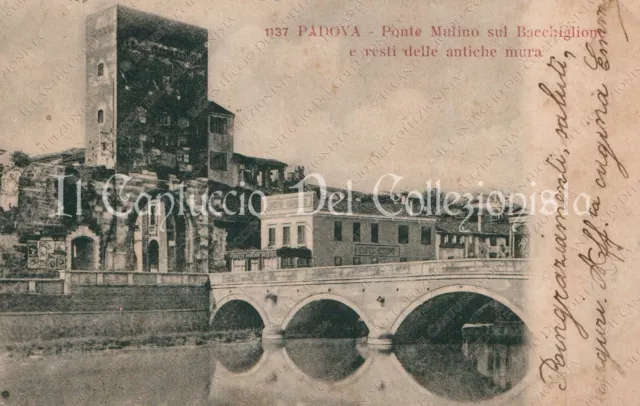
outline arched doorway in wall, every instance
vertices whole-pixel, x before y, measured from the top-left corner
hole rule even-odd
[[[94,259],[95,255],[94,251],[96,248],[93,239],[85,236],[80,236],[72,240],[71,245],[71,270],[91,270],[95,269]]]
[[[186,205],[186,209],[180,210],[178,197],[166,191],[160,194],[156,190],[155,197],[146,200],[142,200],[139,205],[139,213],[132,213],[129,219],[129,231],[128,238],[132,245],[128,260],[128,269],[148,271],[155,269],[159,272],[186,272],[194,260],[193,249],[198,246],[198,238],[194,231],[193,220],[190,216],[190,209]],[[155,257],[155,252],[150,252],[152,240],[157,240],[158,254],[158,263],[154,268],[151,263],[153,257]],[[153,192],[148,192],[148,196],[154,196]],[[156,244],[152,247],[155,251]]]
[[[147,253],[148,257],[148,267],[147,272],[158,272],[159,268],[159,245],[157,240],[151,240],[148,245]]]

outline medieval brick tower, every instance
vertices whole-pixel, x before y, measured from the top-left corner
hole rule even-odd
[[[205,29],[120,6],[114,6],[89,16],[86,21],[86,164],[90,166],[103,166],[121,173],[153,172],[161,179],[173,175],[187,178],[212,176],[223,182],[231,177],[223,172],[231,172],[233,114],[207,99],[208,33]]]

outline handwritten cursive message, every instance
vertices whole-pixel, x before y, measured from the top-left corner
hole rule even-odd
[[[567,257],[567,234],[564,191],[568,181],[568,160],[570,153],[566,147],[560,155],[550,155],[545,161],[556,170],[559,176],[555,195],[556,205],[554,228],[554,247],[556,254],[552,264],[556,286],[553,296],[553,311],[556,321],[554,328],[555,352],[549,357],[541,357],[541,362],[539,366],[539,375],[543,382],[547,384],[547,378],[551,382],[557,383],[558,389],[567,390],[566,373],[567,361],[565,356],[567,349],[567,324],[572,323],[582,338],[587,339],[589,336],[586,330],[574,316],[567,306],[570,296],[568,292]],[[564,146],[568,147],[568,137],[569,119],[567,111],[568,100],[567,95],[567,82],[566,78],[569,71],[569,63],[576,58],[571,52],[565,51],[561,60],[551,56],[546,66],[550,68],[555,79],[555,84],[550,87],[544,81],[538,84],[539,89],[554,102],[557,108],[555,132]]]
[[[561,59],[551,56],[547,65],[552,79],[538,83],[539,88],[556,106],[556,126],[554,130],[564,148],[561,153],[549,155],[545,162],[557,171],[557,192],[554,197],[557,204],[554,226],[554,244],[555,254],[552,265],[554,270],[555,284],[553,296],[554,336],[554,352],[550,355],[540,357],[539,376],[544,383],[554,382],[560,390],[567,390],[566,372],[567,364],[567,325],[572,324],[582,340],[590,339],[590,333],[576,318],[567,306],[570,296],[570,285],[567,265],[571,260],[567,253],[567,243],[570,239],[566,215],[566,198],[562,191],[568,184],[568,173],[570,152],[567,135],[572,123],[570,116],[567,75],[574,70],[586,69],[595,75],[604,77],[591,93],[595,100],[595,106],[588,116],[596,119],[586,124],[595,137],[593,167],[587,171],[593,175],[592,181],[596,190],[607,189],[611,177],[617,174],[626,179],[630,175],[614,148],[614,138],[607,125],[610,108],[610,93],[606,83],[606,76],[613,65],[610,60],[607,23],[609,11],[616,2],[607,0],[597,7],[598,37],[584,44],[585,54],[581,64],[573,53],[565,51]],[[605,380],[605,365],[610,362],[621,372],[620,366],[613,360],[608,347],[606,307],[607,300],[604,296],[607,286],[607,277],[617,262],[625,262],[620,252],[625,249],[613,239],[608,229],[610,225],[597,220],[604,201],[600,195],[592,196],[588,208],[588,217],[582,220],[581,235],[586,241],[586,247],[578,253],[578,261],[588,271],[594,287],[600,291],[600,295],[596,295],[594,331],[596,367],[601,380]]]
[[[587,251],[578,255],[583,264],[587,267],[593,284],[602,291],[601,298],[596,301],[595,339],[596,369],[600,381],[606,381],[606,364],[611,362],[621,374],[622,369],[612,358],[608,348],[606,306],[607,300],[604,296],[607,286],[607,274],[612,263],[624,262],[623,256],[617,253],[625,248],[613,241],[607,230],[608,222],[601,226],[594,224],[599,215],[602,200],[600,196],[596,196],[589,211],[590,219],[583,220],[582,236],[587,240]],[[618,157],[611,143],[611,134],[607,126],[609,110],[609,89],[605,83],[601,83],[592,94],[596,97],[596,106],[591,117],[595,117],[594,123],[588,122],[588,126],[595,127],[596,139],[596,151],[594,184],[600,189],[607,189],[610,166],[625,179],[629,177],[627,170]],[[609,11],[615,2],[607,0],[598,6],[596,13],[597,17],[599,40],[595,43],[595,48],[589,43],[584,44],[587,54],[583,60],[585,65],[592,71],[600,71],[606,76],[612,66],[609,60],[607,20]],[[601,395],[606,394],[606,384],[602,392]]]

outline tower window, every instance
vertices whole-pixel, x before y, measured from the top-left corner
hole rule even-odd
[[[102,110],[98,110],[97,121],[99,123],[103,123],[104,121],[104,111]]]
[[[103,76],[104,72],[104,65],[105,64],[102,63],[98,64],[97,72],[97,76]]]
[[[225,135],[227,132],[227,119],[224,117],[213,116],[209,116],[209,133],[212,133]]]
[[[210,158],[210,169],[213,170],[219,170],[226,171],[227,169],[227,154],[225,153],[218,153],[212,152]]]

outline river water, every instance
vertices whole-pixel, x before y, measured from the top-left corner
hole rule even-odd
[[[435,405],[482,401],[488,404],[521,404],[522,386],[517,384],[524,378],[527,367],[526,353],[523,345],[479,344],[417,344],[396,346],[390,353],[371,349],[359,341],[351,339],[297,339],[287,341],[284,346],[253,342],[187,347],[151,348],[81,352],[37,357],[15,358],[4,355],[0,362],[0,405],[271,405]]]

